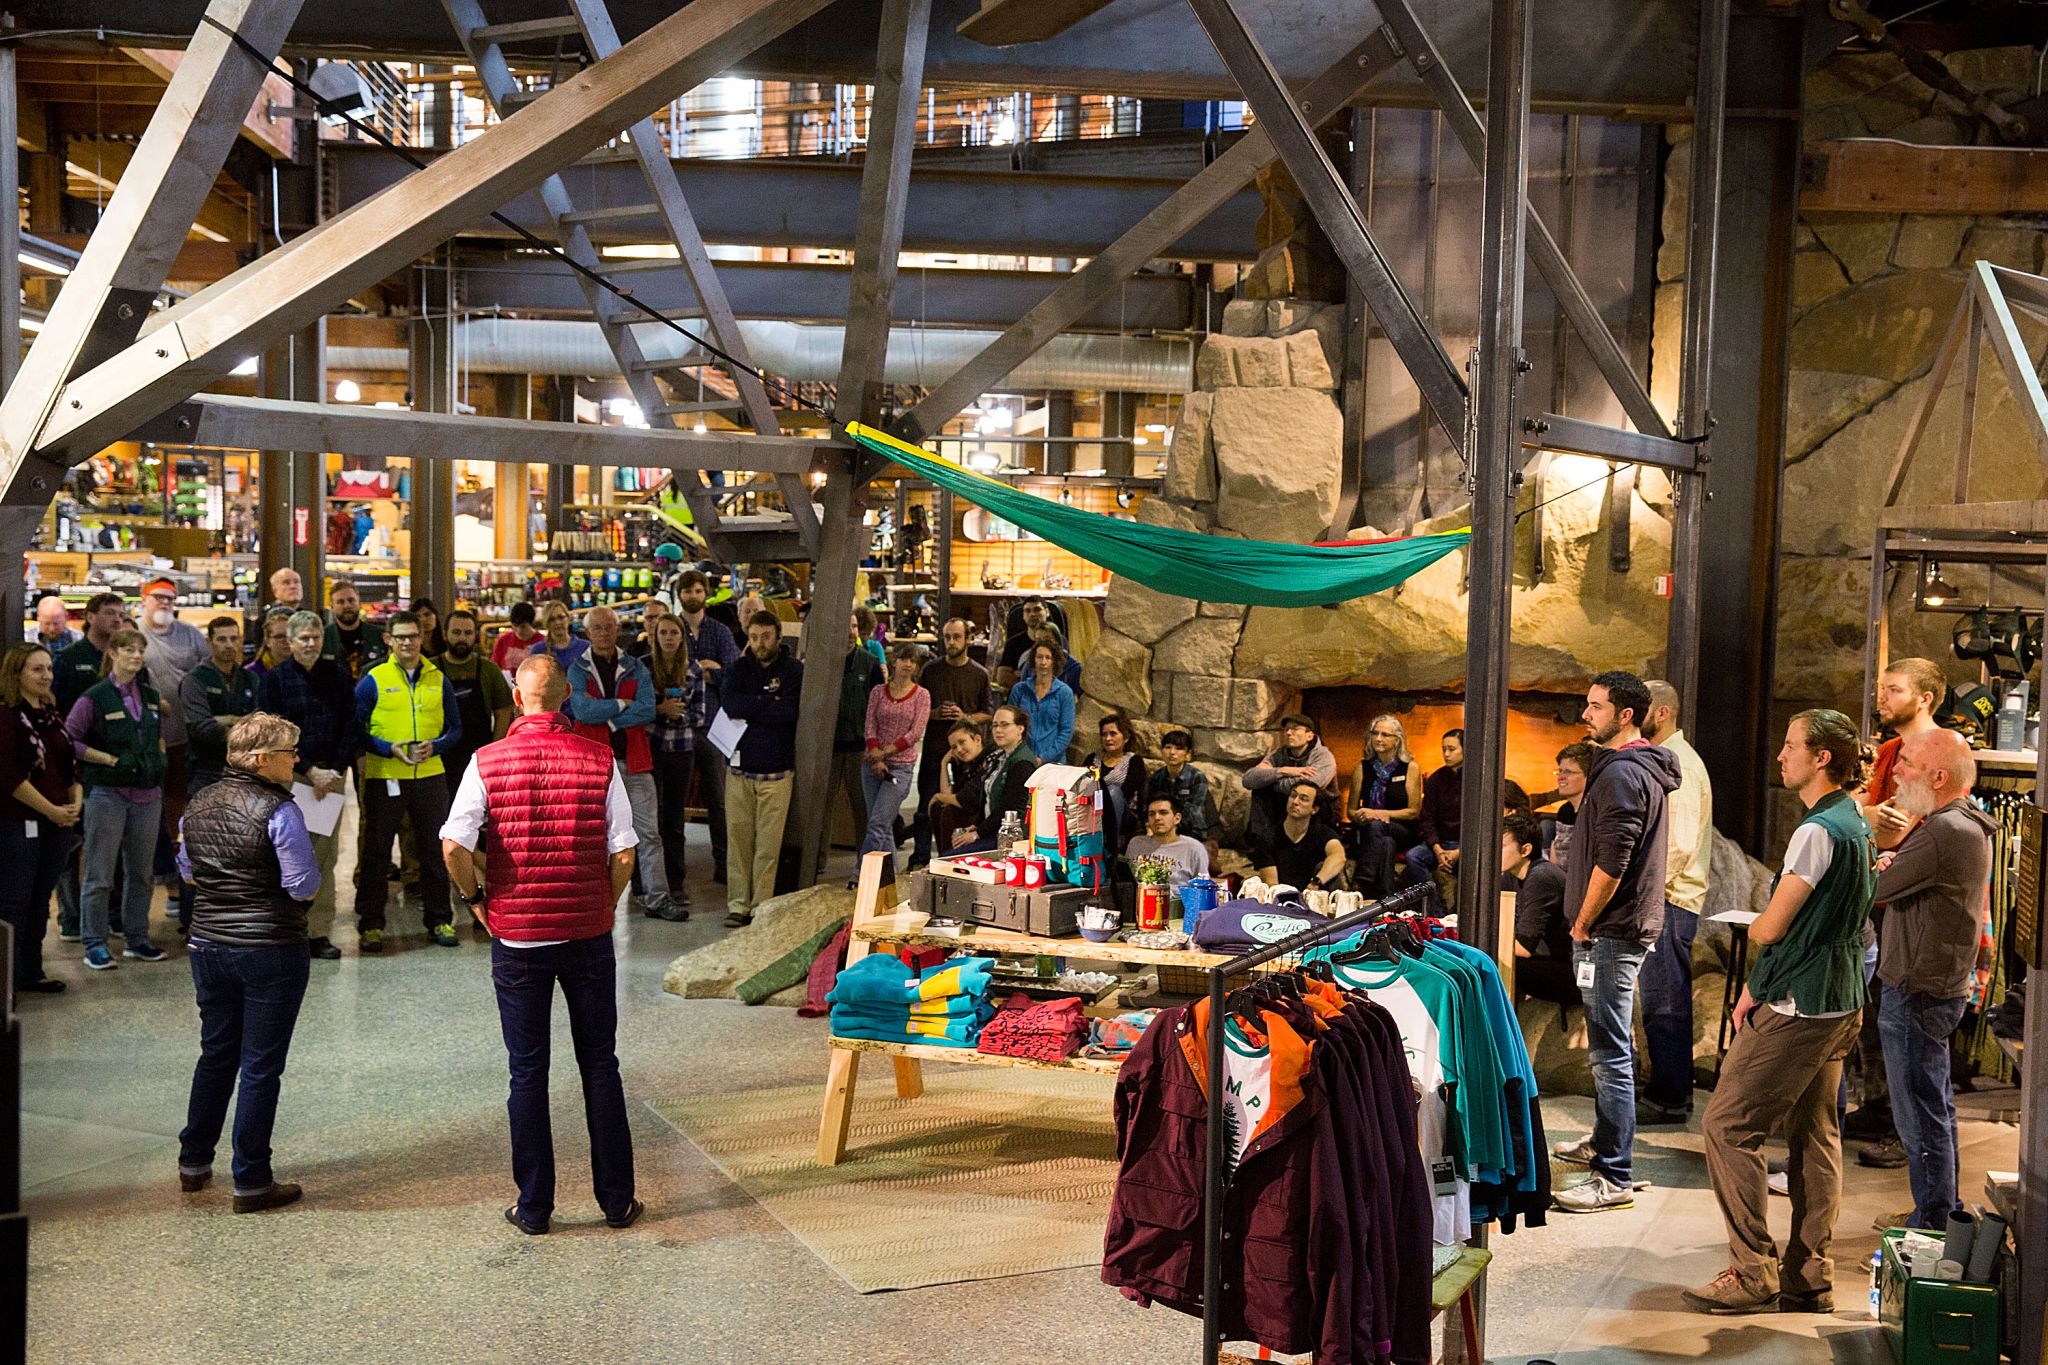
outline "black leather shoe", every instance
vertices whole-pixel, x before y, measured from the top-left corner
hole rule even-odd
[[[179,1171],[179,1181],[181,1192],[188,1194],[197,1193],[205,1189],[212,1179],[212,1172],[210,1170],[196,1174]]]
[[[276,1182],[266,1191],[248,1195],[236,1194],[233,1199],[233,1211],[238,1214],[258,1212],[295,1203],[302,1197],[302,1187],[295,1183]]]
[[[533,1225],[527,1222],[521,1217],[516,1204],[508,1207],[503,1211],[505,1220],[526,1235],[533,1236],[545,1235],[549,1230],[548,1224]]]
[[[609,1228],[621,1229],[629,1227],[638,1220],[645,1210],[644,1204],[635,1197],[623,1213],[617,1216],[607,1216],[604,1221]]]
[[[309,939],[308,949],[310,958],[322,960],[339,960],[342,956],[342,952],[325,937]]]
[[[67,983],[62,980],[44,977],[23,987],[22,990],[27,993],[35,993],[50,994],[61,993],[67,989]]]
[[[1637,1127],[1658,1126],[1682,1126],[1690,1119],[1690,1107],[1673,1107],[1664,1105],[1648,1099],[1638,1099],[1636,1106],[1636,1123]]]

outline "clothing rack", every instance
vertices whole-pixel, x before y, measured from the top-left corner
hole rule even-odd
[[[1221,1357],[1220,1308],[1222,1292],[1222,1207],[1224,1200],[1224,1088],[1222,1082],[1226,1067],[1224,1018],[1230,978],[1367,926],[1384,917],[1424,905],[1431,887],[1425,882],[1385,897],[1370,905],[1206,969],[1208,974],[1207,1104],[1208,1108],[1204,1163],[1204,1228],[1203,1365],[1217,1365]]]

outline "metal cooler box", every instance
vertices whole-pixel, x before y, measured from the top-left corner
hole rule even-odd
[[[1046,937],[1064,937],[1077,935],[1079,910],[1092,898],[1088,889],[1058,883],[1031,889],[978,882],[921,871],[912,877],[908,904],[937,917],[946,917]]]

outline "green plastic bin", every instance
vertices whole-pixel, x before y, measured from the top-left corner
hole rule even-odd
[[[1959,1283],[1911,1276],[1899,1251],[1906,1229],[1892,1229],[1883,1233],[1880,1278],[1880,1322],[1898,1365],[1998,1365],[2002,1310],[2000,1290],[1994,1285]]]

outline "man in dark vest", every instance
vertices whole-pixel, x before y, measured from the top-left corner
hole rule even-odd
[[[257,677],[242,664],[243,634],[239,619],[222,614],[209,620],[206,637],[211,653],[209,661],[187,672],[179,683],[179,701],[189,738],[188,797],[194,797],[224,777],[228,731],[236,719],[256,710]]]
[[[644,1209],[634,1194],[633,1153],[616,1051],[616,969],[611,936],[616,906],[631,880],[637,844],[630,807],[609,746],[582,736],[561,709],[569,691],[566,675],[552,657],[529,656],[515,673],[514,702],[520,714],[504,738],[481,749],[465,773],[440,834],[450,882],[492,937],[493,977],[510,1065],[508,1109],[518,1200],[503,1212],[507,1221],[529,1236],[547,1233],[555,1200],[555,1171],[548,1095],[550,1014],[556,984],[563,990],[583,1086],[596,1200],[609,1227],[630,1227]],[[475,853],[487,829],[491,840],[481,869]]]
[[[234,1212],[251,1213],[298,1201],[300,1185],[274,1181],[270,1142],[288,1050],[308,980],[307,909],[323,878],[302,814],[291,796],[299,727],[260,711],[236,720],[227,734],[225,775],[190,802],[181,823],[179,874],[197,888],[190,929],[190,960],[201,1017],[201,1055],[193,1076],[186,1126],[180,1136],[179,1177],[182,1191],[198,1194],[211,1180],[214,1152],[240,1075],[233,1139]]]

